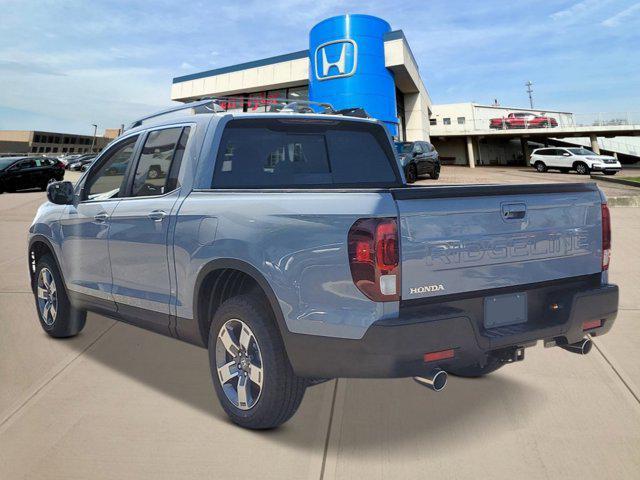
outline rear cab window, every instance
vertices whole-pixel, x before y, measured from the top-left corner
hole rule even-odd
[[[366,122],[316,119],[269,119],[237,119],[229,121],[223,133],[216,161],[211,187],[215,189],[244,188],[248,189],[291,188],[384,188],[402,185],[392,147],[383,126]]]

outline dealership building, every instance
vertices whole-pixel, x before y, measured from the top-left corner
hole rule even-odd
[[[531,148],[556,143],[558,137],[587,137],[594,151],[599,152],[598,136],[639,135],[638,129],[608,127],[597,129],[576,125],[573,114],[569,112],[520,109],[470,103],[439,105],[433,104],[403,30],[393,30],[385,20],[367,15],[349,14],[326,19],[313,27],[309,34],[309,49],[174,78],[171,91],[171,100],[185,102],[211,97],[228,97],[221,105],[229,111],[266,111],[276,98],[330,103],[336,110],[359,107],[385,124],[394,138],[401,141],[427,140],[434,144],[444,163],[466,165],[524,165]],[[554,125],[545,124],[541,128],[497,129],[490,126],[491,118],[505,118],[514,113],[536,115],[554,119]]]

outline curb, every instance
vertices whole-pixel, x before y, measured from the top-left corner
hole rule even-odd
[[[635,196],[627,196],[607,197],[607,204],[611,207],[640,207],[640,194]]]
[[[601,181],[619,184],[640,188],[640,183],[628,180],[621,178],[610,178],[604,177],[600,175],[595,175],[591,174],[590,177],[591,179]]]

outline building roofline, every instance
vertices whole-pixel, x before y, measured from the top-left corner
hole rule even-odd
[[[268,65],[305,58],[308,58],[309,50],[302,50],[299,51],[267,58],[219,68],[187,75],[174,78],[172,83],[179,83],[191,80],[219,75]]]
[[[173,78],[172,84],[174,84],[233,72],[290,61],[309,57],[309,50],[307,49],[257,60],[195,73]],[[384,41],[400,39],[404,39],[408,47],[408,42],[406,42],[406,38],[402,30],[397,30],[388,32],[384,35]],[[410,48],[408,48],[412,58],[413,54]]]

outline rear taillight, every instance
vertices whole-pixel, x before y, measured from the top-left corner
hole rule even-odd
[[[64,163],[59,161],[57,164],[57,167],[61,169],[65,169],[65,165]]]
[[[607,204],[601,204],[602,220],[602,271],[608,270],[610,261],[611,251],[611,227],[610,212]]]
[[[348,235],[348,251],[350,268],[353,280],[358,289],[369,298],[374,301],[396,301],[400,299],[399,245],[396,218],[367,218],[357,220],[350,229]]]

